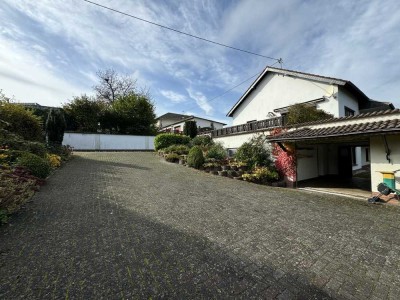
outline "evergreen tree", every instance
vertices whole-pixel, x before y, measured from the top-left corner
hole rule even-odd
[[[183,130],[184,134],[190,137],[191,138],[193,138],[197,136],[197,125],[196,121],[186,121],[184,125],[184,129]]]
[[[63,112],[59,109],[55,109],[51,108],[49,112],[46,122],[46,131],[47,139],[49,144],[56,144],[61,145],[63,140],[64,133],[66,126],[66,124]]]

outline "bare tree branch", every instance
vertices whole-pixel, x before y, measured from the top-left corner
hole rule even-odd
[[[114,69],[108,69],[104,70],[100,70],[96,73],[99,79],[99,84],[93,87],[96,92],[97,97],[107,102],[112,103],[119,97],[128,95],[132,93],[136,93],[136,80],[132,78],[128,75],[121,75],[117,73]]]

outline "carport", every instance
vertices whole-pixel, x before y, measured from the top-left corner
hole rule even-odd
[[[335,191],[356,196],[365,197],[376,191],[376,186],[383,180],[380,171],[394,171],[400,169],[400,109],[391,110],[368,113],[358,115],[303,124],[295,128],[287,128],[286,132],[276,136],[269,136],[268,140],[279,144],[283,150],[290,144],[295,150],[296,162],[296,177],[293,185],[300,188],[304,186],[322,191]],[[353,176],[352,164],[352,151],[355,147],[362,147],[369,150],[368,154],[370,163],[370,177],[360,178]],[[399,187],[399,173],[396,177],[396,186]]]

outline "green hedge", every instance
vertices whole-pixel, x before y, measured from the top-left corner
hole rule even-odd
[[[161,134],[157,136],[156,137],[154,142],[155,148],[155,150],[158,150],[166,148],[172,145],[185,145],[189,144],[190,140],[191,139],[187,136],[175,134]]]

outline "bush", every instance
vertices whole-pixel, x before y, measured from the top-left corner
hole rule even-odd
[[[169,153],[171,154],[167,154],[165,158],[166,161],[170,162],[174,162],[174,163],[179,161],[180,157],[181,156],[175,153]]]
[[[63,161],[66,161],[70,159],[73,153],[73,149],[69,146],[67,145],[60,146],[62,145],[48,145],[47,148],[50,153],[59,155]]]
[[[31,175],[29,173],[26,169],[19,167],[12,169],[8,167],[0,167],[0,223],[6,223],[8,219],[8,215],[13,213],[17,211],[34,193],[37,189],[37,185],[43,184],[43,181],[39,180]]]
[[[313,106],[309,106],[303,103],[298,103],[289,107],[288,113],[287,116],[287,125],[292,125],[304,123],[313,121],[329,119],[334,117],[333,115],[328,113]]]
[[[53,154],[47,154],[47,156],[46,157],[49,162],[50,166],[53,168],[57,168],[61,166],[61,157],[59,155]]]
[[[240,162],[245,163],[251,168],[253,168],[256,166],[270,166],[271,162],[270,153],[265,147],[263,136],[253,137],[249,142],[244,143],[240,146],[235,154],[235,159]]]
[[[200,147],[198,146],[194,146],[189,152],[187,160],[188,165],[191,167],[198,169],[202,166],[204,162],[204,158],[203,153]]]
[[[22,137],[11,133],[6,130],[2,130],[0,134],[0,148],[8,148],[10,149],[24,151],[32,153],[44,158],[47,152],[46,148],[44,144],[45,143],[24,140]]]
[[[33,141],[43,141],[44,137],[42,129],[42,125],[39,117],[35,116],[30,110],[25,109],[22,105],[13,103],[9,103],[4,101],[0,101],[0,119],[8,124],[4,127],[10,132],[16,134],[22,137],[23,139]]]
[[[247,181],[264,184],[267,183],[273,182],[279,179],[279,176],[277,171],[271,168],[263,167],[256,167],[253,173],[251,174],[245,174],[241,176]]]
[[[33,175],[40,178],[45,178],[50,174],[51,168],[50,164],[47,160],[40,157],[34,154],[28,153],[23,153],[17,160],[17,165],[20,166],[27,168],[32,174]]]
[[[45,158],[47,153],[47,150],[44,144],[43,143],[35,142],[27,142],[26,145],[26,147],[22,147],[20,150],[29,152],[43,158]]]
[[[197,136],[191,140],[190,144],[193,146],[201,146],[205,147],[213,145],[214,143],[211,137],[207,135],[203,135],[205,136]]]
[[[187,136],[175,134],[171,134],[165,133],[167,134],[161,134],[157,136],[156,137],[154,142],[155,148],[155,150],[158,150],[166,148],[172,145],[185,145],[189,144],[190,140],[191,139]]]
[[[172,145],[164,149],[164,153],[168,154],[171,153],[175,153],[179,155],[187,155],[189,152],[189,147],[185,145]]]
[[[223,160],[224,159],[227,157],[227,152],[225,148],[219,143],[216,143],[210,147],[206,155],[206,158],[209,159]]]

